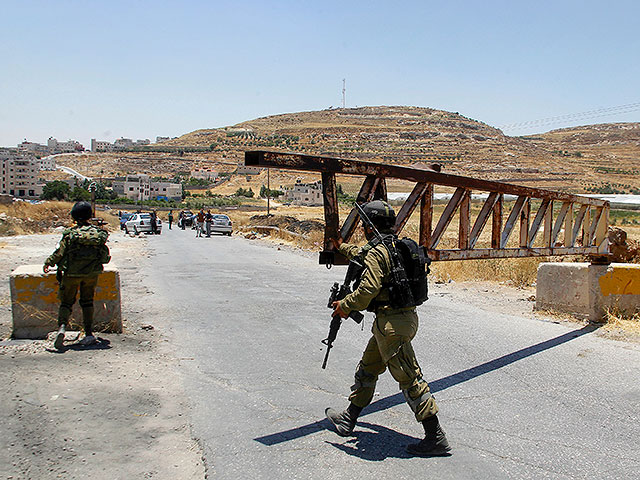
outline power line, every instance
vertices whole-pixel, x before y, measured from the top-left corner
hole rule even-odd
[[[640,102],[617,106],[601,108],[583,112],[558,116],[535,120],[502,125],[497,128],[508,130],[517,130],[554,124],[570,122],[578,120],[588,119],[634,112],[640,110]]]

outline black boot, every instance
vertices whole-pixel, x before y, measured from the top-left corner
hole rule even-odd
[[[440,426],[437,416],[433,415],[422,422],[425,432],[425,438],[416,444],[411,444],[407,446],[407,452],[413,455],[426,457],[437,456],[448,456],[451,449],[448,443],[445,433]]]
[[[60,324],[54,343],[54,347],[58,350],[61,350],[63,347],[65,335],[66,326],[63,322],[63,324]]]
[[[357,419],[363,409],[351,403],[346,410],[341,413],[339,413],[335,410],[331,408],[327,408],[325,412],[327,417],[335,427],[338,435],[345,437],[350,436],[352,433],[356,424]]]

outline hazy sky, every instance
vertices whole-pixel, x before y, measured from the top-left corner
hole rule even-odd
[[[346,106],[403,105],[430,107],[456,112],[501,128],[508,134],[529,134],[572,125],[640,120],[640,38],[639,29],[640,1],[437,1],[276,1],[128,1],[0,0],[3,19],[0,28],[0,145],[13,146],[25,139],[44,144],[50,135],[62,140],[77,139],[88,148],[90,139],[145,138],[176,136],[201,128],[215,128],[274,114],[338,107],[342,101],[342,79],[346,79]],[[541,122],[518,128],[506,126],[568,115],[555,121]]]

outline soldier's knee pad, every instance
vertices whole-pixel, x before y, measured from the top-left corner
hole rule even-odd
[[[375,388],[377,380],[377,376],[373,374],[366,372],[361,364],[359,364],[354,376],[354,385],[352,385],[351,390],[353,391],[357,390],[361,388]]]
[[[429,388],[427,382],[420,378],[417,383],[413,386],[411,388],[402,390],[407,403],[413,412],[417,414],[421,409],[421,407],[433,398]]]

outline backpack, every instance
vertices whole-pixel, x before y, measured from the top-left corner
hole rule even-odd
[[[425,253],[425,249],[410,238],[397,239],[393,236],[389,236],[384,239],[384,243],[390,254],[392,265],[390,292],[390,301],[393,308],[404,308],[422,305],[428,297],[427,275],[430,271],[428,265],[432,262]]]
[[[71,229],[65,232],[68,239],[68,249],[63,260],[62,270],[68,275],[88,275],[102,270],[102,264],[110,262],[109,248],[105,245],[108,237],[108,232],[91,225],[85,225],[80,227]]]

